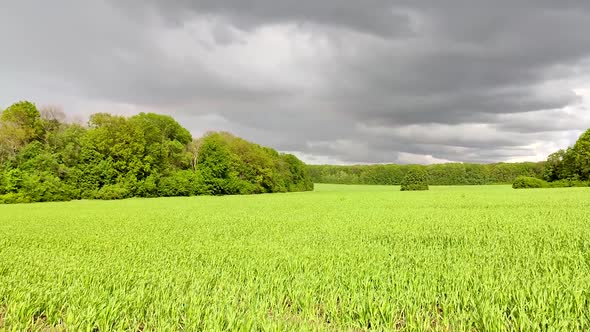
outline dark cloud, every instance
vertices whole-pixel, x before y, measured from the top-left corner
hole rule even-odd
[[[390,162],[487,161],[539,159],[556,149],[572,143],[580,131],[590,126],[588,110],[590,91],[590,2],[575,1],[523,0],[480,1],[476,0],[335,1],[275,0],[92,1],[58,0],[46,3],[30,0],[4,2],[0,14],[0,73],[0,105],[5,106],[16,99],[33,99],[40,103],[63,103],[68,112],[110,111],[124,113],[145,110],[171,113],[196,134],[207,130],[224,129],[281,150],[295,152],[313,162]]]

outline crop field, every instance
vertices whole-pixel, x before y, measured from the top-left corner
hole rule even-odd
[[[514,190],[507,186],[433,187],[427,192],[400,192],[398,187],[316,185],[316,192],[244,196],[140,199],[117,201],[82,201],[0,206],[0,330],[17,331],[155,331],[196,330],[333,331],[394,330],[417,331],[473,331],[536,330],[563,331],[590,330],[590,188]]]

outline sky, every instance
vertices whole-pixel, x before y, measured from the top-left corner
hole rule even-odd
[[[362,0],[87,0],[0,0],[0,109],[20,100],[61,107],[72,120],[83,121],[92,113],[103,112],[130,115],[141,112],[155,112],[173,116],[196,137],[210,130],[224,130],[280,151],[293,153],[312,164],[483,162],[544,160],[550,153],[573,144],[590,122],[590,1],[555,0]]]

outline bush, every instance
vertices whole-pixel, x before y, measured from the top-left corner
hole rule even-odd
[[[158,197],[159,193],[158,192],[158,186],[159,176],[152,174],[143,180],[138,182],[136,186],[135,195],[139,197],[146,197],[150,198],[154,197]]]
[[[193,172],[189,171],[179,171],[172,174],[168,176],[160,178],[158,188],[160,196],[168,197],[181,196],[191,196],[196,194],[193,184],[193,179],[197,177]]]
[[[11,169],[5,173],[3,179],[4,187],[2,191],[8,193],[15,193],[21,188],[23,180],[23,175],[20,169]]]
[[[574,180],[568,179],[570,180],[560,180],[552,182],[549,183],[549,186],[553,188],[576,187],[586,187],[590,186],[590,182],[587,182],[578,180]]]
[[[39,172],[37,173],[25,173],[23,184],[23,187],[20,192],[31,198],[32,201],[37,202],[68,201],[80,194],[78,194],[76,189],[66,184],[54,175],[48,172]]]
[[[118,184],[112,185],[106,185],[96,192],[94,199],[109,200],[115,200],[128,198],[130,194],[128,190],[124,185]]]
[[[208,194],[205,184],[200,174],[196,172],[188,170],[177,171],[159,179],[158,186],[158,195],[163,197],[190,196]]]
[[[590,186],[590,182],[583,181],[572,179],[565,179],[551,182],[547,182],[538,178],[522,176],[517,178],[514,182],[512,186],[515,189],[541,188],[557,188],[580,187],[586,187]]]
[[[515,180],[512,185],[512,188],[517,189],[539,188],[548,188],[550,184],[543,180],[537,178],[524,176],[520,176],[515,179]]]
[[[421,167],[414,167],[409,170],[406,174],[402,182],[401,187],[401,191],[414,191],[429,190],[427,173],[425,169]]]
[[[32,202],[31,198],[21,193],[8,193],[4,195],[0,195],[0,204],[7,204],[26,203],[30,203]]]

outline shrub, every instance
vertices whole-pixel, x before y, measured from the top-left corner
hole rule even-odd
[[[23,180],[23,175],[20,169],[11,169],[5,173],[3,181],[4,183],[4,191],[8,193],[15,193],[21,188]]]
[[[560,180],[552,182],[549,183],[549,186],[553,188],[576,187],[586,187],[590,186],[590,182],[587,182],[578,180],[568,179],[563,179],[565,180]]]
[[[101,188],[96,194],[95,199],[107,200],[111,200],[124,199],[129,197],[129,192],[127,188],[123,185],[119,184],[115,184],[113,185],[107,185]]]
[[[421,167],[414,167],[409,170],[406,174],[402,182],[401,187],[401,191],[414,191],[429,190],[427,173],[425,169]]]
[[[137,183],[136,188],[135,195],[139,197],[158,197],[158,186],[159,176],[152,174],[147,177],[143,180]]]
[[[158,195],[163,197],[186,196],[190,196],[199,195],[207,193],[201,176],[196,172],[188,170],[177,171],[159,179],[158,188]]]
[[[31,201],[38,202],[63,201],[68,201],[77,196],[76,189],[66,184],[54,175],[48,172],[36,172],[34,173],[25,173],[23,184],[23,188],[18,192],[22,192],[26,196],[30,197]]]
[[[590,186],[590,182],[582,181],[574,179],[565,179],[551,182],[547,182],[538,178],[522,176],[517,178],[514,182],[512,186],[515,189],[540,188],[557,188],[580,187],[586,187]]]
[[[86,199],[90,200],[95,199],[98,197],[98,190],[92,190],[88,189],[82,191],[80,197],[82,199]]]
[[[0,204],[7,204],[26,203],[30,203],[32,202],[31,198],[21,193],[8,193],[4,195],[0,195]]]
[[[524,176],[520,176],[515,179],[515,180],[512,185],[512,188],[517,189],[538,188],[545,188],[549,187],[549,184],[545,181],[537,178]]]
[[[168,197],[181,196],[191,196],[195,194],[192,184],[192,175],[190,171],[182,172],[184,171],[179,171],[167,176],[160,179],[158,188],[160,196]]]

